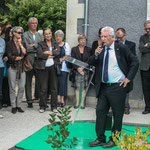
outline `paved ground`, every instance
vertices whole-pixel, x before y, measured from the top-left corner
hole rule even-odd
[[[25,113],[19,113],[15,114],[15,115],[11,113],[11,107],[1,109],[0,112],[4,117],[3,119],[0,119],[0,150],[7,150],[12,147],[16,144],[29,136],[40,129],[41,128],[46,125],[50,123],[48,122],[49,114],[52,112],[48,108],[46,112],[42,114],[38,112],[39,108],[38,103],[34,103],[34,108],[32,109],[27,108],[27,106],[25,102],[23,104],[22,102],[22,107],[25,111]],[[124,124],[131,124],[142,125],[146,126],[146,125],[150,124],[150,114],[146,115],[143,115],[141,114],[142,110],[136,109],[131,109],[131,114],[129,115],[125,115],[123,120]],[[93,107],[86,107],[85,110],[81,110],[78,115],[77,120],[95,120],[95,108]],[[72,117],[72,121],[75,115],[76,111],[73,107],[71,115]]]

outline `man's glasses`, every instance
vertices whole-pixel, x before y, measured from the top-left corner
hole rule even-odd
[[[145,31],[150,30],[150,28],[145,28]]]
[[[39,24],[36,22],[31,22],[31,24]]]
[[[116,37],[116,38],[121,40],[122,38],[123,40],[124,35],[121,37]]]
[[[18,32],[16,31],[17,34],[23,34],[23,32]]]

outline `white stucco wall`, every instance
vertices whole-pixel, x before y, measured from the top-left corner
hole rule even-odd
[[[78,36],[77,31],[77,19],[80,18],[84,18],[84,4],[82,3],[78,3],[78,0],[67,0],[67,13],[66,28],[66,41],[69,43],[71,47],[76,46],[78,42],[77,39]]]
[[[147,0],[147,20],[150,20],[150,0]]]

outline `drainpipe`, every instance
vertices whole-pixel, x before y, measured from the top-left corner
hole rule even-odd
[[[88,8],[89,0],[85,0],[85,16],[84,21],[85,19],[84,26],[84,33],[87,37],[87,27],[90,25],[86,22],[88,22]]]

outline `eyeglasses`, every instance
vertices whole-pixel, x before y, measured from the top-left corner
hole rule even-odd
[[[23,34],[23,32],[18,32],[16,31],[17,34]]]
[[[150,30],[150,28],[145,28],[145,31]]]
[[[36,22],[31,22],[31,24],[39,24]]]
[[[123,40],[124,35],[121,37],[116,37],[116,38],[121,40],[122,38]]]

